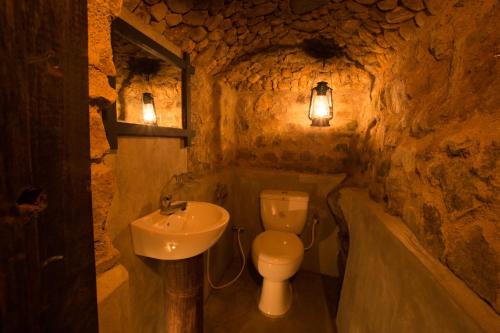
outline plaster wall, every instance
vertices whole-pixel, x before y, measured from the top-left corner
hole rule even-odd
[[[117,153],[108,155],[105,161],[115,172],[116,185],[112,202],[108,215],[107,223],[110,236],[115,246],[120,251],[120,263],[129,271],[131,327],[133,332],[158,332],[165,328],[164,311],[162,269],[161,261],[138,256],[133,251],[129,224],[138,218],[158,209],[160,191],[174,175],[186,172],[187,168],[187,154],[186,149],[181,147],[181,139],[169,138],[140,138],[126,137],[119,138]]]
[[[195,176],[193,180],[186,182],[174,195],[181,200],[198,201],[203,201],[217,204],[225,208],[230,213],[230,219],[225,231],[216,244],[210,250],[210,268],[208,271],[207,258],[207,252],[205,256],[204,294],[205,300],[209,295],[211,290],[208,284],[208,275],[210,272],[211,280],[216,284],[221,280],[227,268],[239,254],[235,240],[235,234],[231,227],[234,225],[234,204],[238,194],[234,192],[234,173],[230,168],[215,170],[208,174]]]
[[[185,183],[182,187],[174,189],[170,187],[173,175],[187,172],[187,149],[182,147],[181,139],[159,138],[119,138],[117,153],[108,155],[105,161],[115,172],[116,186],[107,221],[109,235],[120,254],[120,263],[128,270],[130,300],[129,298],[131,332],[156,332],[164,330],[165,325],[163,287],[164,267],[161,261],[138,256],[133,251],[129,224],[138,218],[158,209],[159,195],[164,187],[174,195],[174,200],[192,200],[219,203],[231,212],[230,177],[223,171],[196,178]],[[228,228],[212,251],[211,274],[214,281],[218,281],[231,261],[234,252],[231,227]],[[227,189],[227,197],[223,200],[217,200],[216,190],[218,185],[225,185]],[[209,289],[206,285],[204,294],[208,296]]]
[[[453,332],[457,333],[488,332],[497,332],[500,325],[500,318],[490,306],[481,299],[446,267],[427,252],[415,236],[400,219],[386,213],[383,206],[370,200],[367,191],[350,188],[342,188],[338,203],[347,222],[350,235],[350,248],[337,317],[337,327],[340,333],[357,332],[383,332],[388,333],[395,332]]]

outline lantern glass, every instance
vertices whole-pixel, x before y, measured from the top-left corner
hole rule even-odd
[[[312,121],[311,126],[318,126],[322,127],[326,126],[330,126],[329,122],[333,117],[333,106],[332,89],[328,86],[327,82],[318,82],[317,86],[311,90],[311,98],[310,103],[309,118]]]
[[[151,93],[143,93],[142,100],[143,119],[145,124],[152,125],[157,125],[157,120],[154,103],[154,99]]]

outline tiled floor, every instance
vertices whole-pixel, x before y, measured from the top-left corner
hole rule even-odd
[[[205,333],[269,333],[273,332],[284,333],[335,333],[334,317],[338,300],[339,286],[337,279],[305,271],[299,271],[292,280],[293,292],[293,306],[283,318],[273,319],[266,317],[258,310],[259,288],[261,284],[261,278],[252,266],[246,268],[239,280],[233,285],[221,290],[213,290],[205,305]],[[230,279],[229,272],[224,280]]]

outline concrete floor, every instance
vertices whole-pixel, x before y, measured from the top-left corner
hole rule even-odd
[[[246,267],[245,271],[236,283],[222,290],[212,290],[210,295],[205,305],[204,317],[205,327],[205,333],[266,333],[270,332],[303,333],[335,333],[335,316],[339,293],[339,286],[338,279],[305,271],[300,271],[292,278],[293,294],[293,302],[291,308],[284,318],[274,319],[266,317],[258,310],[259,288],[262,280],[250,262],[250,267]],[[223,280],[228,281],[234,274],[234,269],[230,269]]]

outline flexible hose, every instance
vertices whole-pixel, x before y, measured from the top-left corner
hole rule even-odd
[[[313,220],[313,222],[311,230],[311,239],[310,243],[306,248],[305,246],[304,250],[308,250],[312,248],[314,243],[315,237],[315,227],[319,220],[317,217],[314,217]]]
[[[208,250],[207,257],[207,274],[209,285],[214,289],[221,289],[229,286],[236,282],[241,275],[243,273],[246,262],[246,260],[243,248],[241,242],[240,237],[240,233],[244,229],[240,227],[237,227],[237,236],[238,244],[240,252],[242,259],[242,265],[241,269],[234,279],[226,283],[219,286],[217,286],[211,281],[210,272],[210,249]]]

